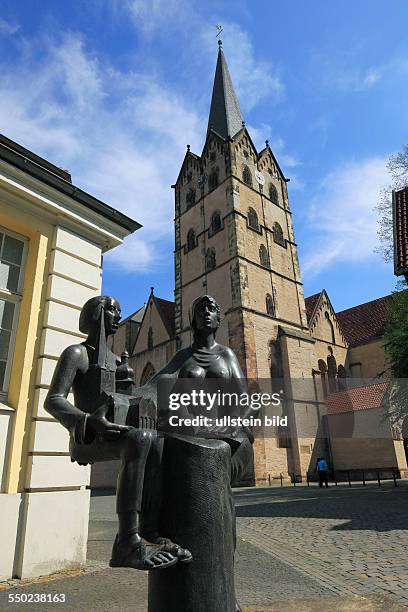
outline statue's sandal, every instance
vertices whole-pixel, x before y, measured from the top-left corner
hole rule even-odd
[[[184,549],[177,544],[171,541],[169,538],[160,537],[153,541],[155,544],[160,546],[162,550],[167,552],[177,557],[179,563],[185,564],[189,563],[194,559],[191,553],[188,549]]]
[[[135,569],[147,571],[158,569],[164,569],[176,564],[179,560],[177,556],[172,555],[170,552],[163,550],[163,546],[146,544],[142,541],[138,542],[132,547],[128,547],[124,548],[119,545],[118,536],[116,536],[112,552],[112,557],[109,563],[110,567],[131,567]]]

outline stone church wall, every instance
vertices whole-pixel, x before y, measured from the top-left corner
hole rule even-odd
[[[389,367],[387,364],[383,346],[384,340],[380,338],[368,343],[355,347],[350,348],[347,359],[347,366],[354,378],[375,378],[382,375],[387,372]]]

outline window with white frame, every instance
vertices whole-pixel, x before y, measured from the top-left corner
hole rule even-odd
[[[17,325],[19,305],[22,297],[23,271],[26,245],[25,239],[0,227],[0,395],[5,396],[7,392],[14,346],[15,333]]]

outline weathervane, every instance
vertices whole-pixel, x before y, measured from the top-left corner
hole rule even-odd
[[[223,30],[222,25],[220,24],[216,24],[215,27],[217,31],[216,38],[220,35]]]

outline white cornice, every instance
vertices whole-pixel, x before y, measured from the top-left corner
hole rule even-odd
[[[100,245],[101,245],[103,252],[121,244],[129,232],[122,227],[53,188],[30,176],[0,159],[0,187],[13,197],[15,205],[26,208],[31,214],[44,218],[48,221],[59,225],[70,226],[78,231],[79,228]]]

